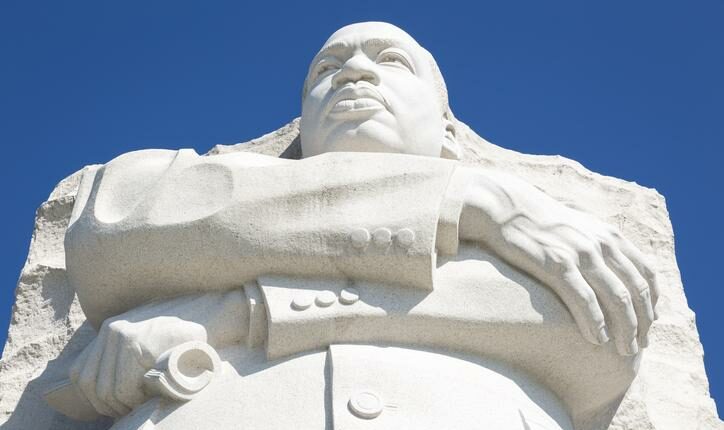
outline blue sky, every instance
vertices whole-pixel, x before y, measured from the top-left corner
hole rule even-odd
[[[713,397],[724,399],[724,345],[722,341],[724,285],[718,273],[724,254],[724,195],[721,163],[724,158],[724,7],[722,0],[609,2],[554,1],[442,2],[305,2],[75,1],[71,2],[3,0],[0,4],[0,141],[4,165],[0,172],[3,188],[2,234],[0,268],[0,344],[4,344],[15,284],[28,248],[35,210],[59,180],[87,164],[104,162],[132,149],[192,147],[203,153],[215,144],[241,142],[275,129],[299,115],[301,86],[309,60],[330,33],[348,23],[371,20],[391,21],[408,31],[435,55],[446,78],[454,113],[481,135],[502,146],[527,153],[564,155],[597,172],[636,181],[665,195],[676,234],[676,251],[690,305],[696,313]]]

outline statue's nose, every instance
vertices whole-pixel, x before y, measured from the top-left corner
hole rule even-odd
[[[335,90],[348,83],[355,83],[361,81],[366,81],[374,85],[379,85],[379,76],[376,70],[377,64],[369,59],[365,54],[359,54],[353,56],[345,62],[341,69],[332,77],[332,86]]]

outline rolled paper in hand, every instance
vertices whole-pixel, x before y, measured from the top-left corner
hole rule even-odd
[[[172,348],[161,355],[153,369],[148,371],[144,376],[144,385],[150,393],[160,395],[172,400],[183,401],[191,400],[194,396],[206,387],[220,371],[221,361],[216,351],[209,345],[203,342],[191,341]]]

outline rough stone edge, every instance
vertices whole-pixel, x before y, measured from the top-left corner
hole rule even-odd
[[[74,293],[65,276],[63,237],[69,220],[80,179],[84,171],[100,167],[96,165],[85,167],[60,181],[37,210],[27,258],[21,271],[15,291],[15,301],[13,305],[8,336],[0,363],[0,428],[4,430],[106,430],[111,424],[107,418],[91,423],[77,422],[53,411],[42,399],[43,391],[48,385],[65,377],[62,373],[76,354],[91,341],[95,333],[87,324]]]

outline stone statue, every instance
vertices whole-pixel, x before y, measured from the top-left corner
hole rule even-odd
[[[559,202],[520,179],[500,171],[461,165],[457,123],[448,105],[444,80],[432,56],[404,31],[386,23],[363,23],[346,26],[333,34],[312,61],[304,85],[300,128],[302,160],[290,160],[250,153],[199,156],[191,150],[149,150],[127,153],[98,168],[85,171],[65,239],[67,272],[88,320],[99,330],[96,338],[73,363],[68,382],[47,393],[49,403],[78,418],[104,415],[117,418],[113,430],[237,428],[374,429],[604,429],[635,375],[642,349],[646,347],[659,291],[655,267],[614,227]]]

